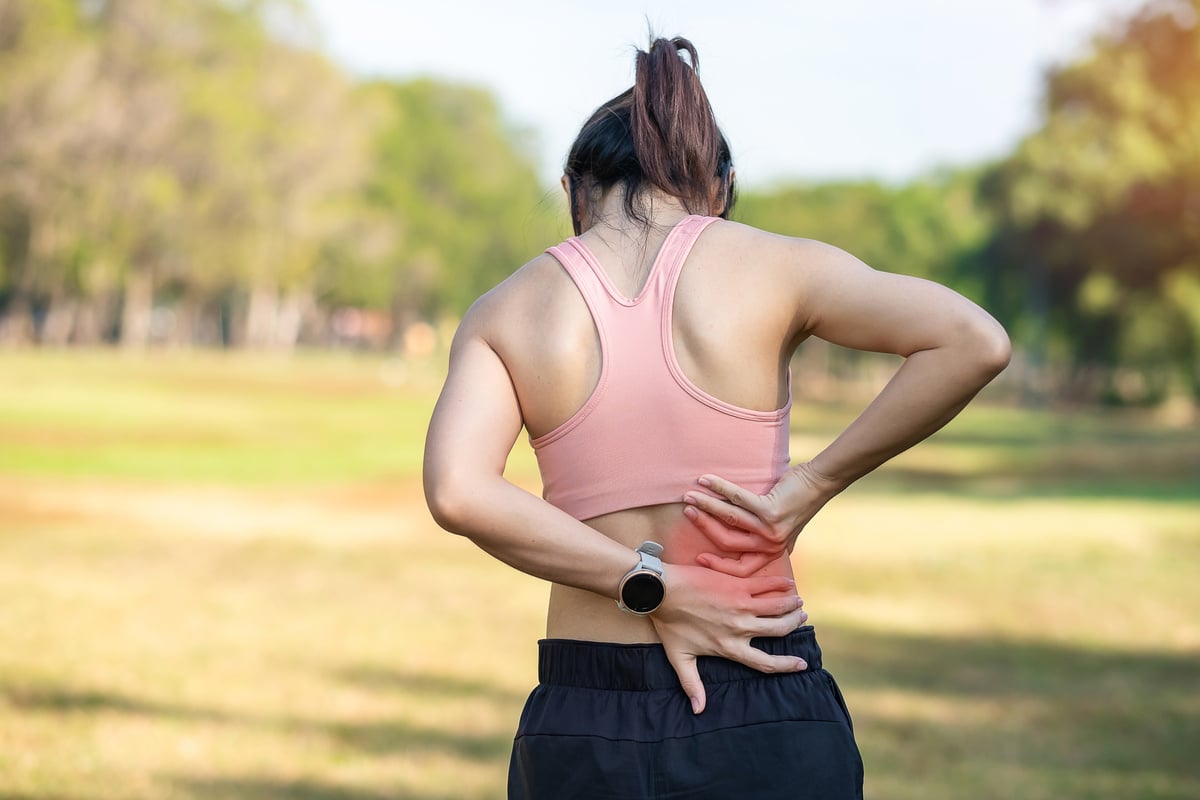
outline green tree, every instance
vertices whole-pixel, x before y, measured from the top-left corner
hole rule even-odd
[[[285,0],[232,4],[211,0],[114,0],[85,4],[63,0],[0,0],[0,232],[3,236],[0,302],[12,336],[29,338],[30,332],[10,330],[30,320],[44,320],[34,334],[43,341],[92,340],[110,332],[126,344],[139,347],[149,339],[154,304],[179,311],[176,338],[190,341],[200,315],[225,315],[232,338],[260,346],[295,340],[299,310],[311,288],[323,243],[345,220],[365,167],[367,120],[352,103],[351,83],[311,47],[272,34],[265,20],[303,11]]]
[[[378,120],[371,156],[371,176],[362,187],[363,211],[352,244],[330,263],[350,280],[325,279],[333,299],[389,310],[396,330],[414,319],[461,314],[471,301],[532,257],[565,229],[559,202],[548,198],[536,172],[527,139],[506,122],[491,94],[481,89],[422,79],[403,83],[377,81],[361,88]]]
[[[1029,350],[1067,376],[1062,391],[1072,397],[1154,402],[1167,395],[1170,374],[1181,374],[1196,400],[1200,401],[1200,151],[1200,1],[1168,0],[1151,4],[1096,39],[1090,55],[1048,77],[1045,124],[1021,143],[1013,155],[992,168],[984,183],[998,229],[989,252],[994,299]]]
[[[82,243],[70,224],[78,203],[78,185],[62,161],[61,153],[86,147],[86,136],[81,130],[97,54],[86,35],[77,4],[68,0],[0,0],[0,236],[0,309],[6,305],[8,313],[0,320],[0,339],[30,338],[34,319],[44,319],[51,299],[71,296],[87,276],[79,274],[78,265]]]
[[[989,233],[988,220],[976,199],[977,174],[972,170],[944,171],[894,188],[877,182],[841,182],[810,185],[786,185],[770,191],[743,193],[735,210],[735,217],[749,224],[791,235],[817,239],[847,250],[878,269],[929,278],[956,285],[974,294],[979,292],[969,265]]]

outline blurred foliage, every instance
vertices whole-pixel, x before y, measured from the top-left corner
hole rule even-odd
[[[980,186],[995,227],[980,263],[989,280],[988,305],[1008,326],[1035,364],[1047,363],[1065,378],[1061,391],[1074,399],[1101,398],[1119,402],[1158,402],[1177,378],[1200,401],[1200,165],[1200,1],[1168,0],[1149,4],[1130,19],[1097,37],[1087,58],[1053,72],[1048,79],[1045,123],[1005,160],[990,167]]]
[[[303,3],[281,0],[233,3],[216,0],[0,0],[0,340],[51,343],[215,343],[269,347],[325,337],[334,306],[352,304],[391,313],[374,329],[383,335],[414,318],[454,311],[525,259],[533,214],[543,197],[527,150],[485,92],[426,81],[358,86],[318,52]]]
[[[302,342],[398,347],[411,325],[455,318],[477,296],[568,231],[559,192],[547,190],[535,170],[531,135],[510,125],[488,91],[429,79],[353,81],[323,55],[303,0],[0,0],[0,342],[167,344],[286,347]],[[1006,157],[993,163],[937,172],[897,186],[865,181],[783,186],[743,194],[737,218],[771,230],[830,241],[882,269],[927,277],[951,285],[996,313],[1014,335],[1019,351],[1010,375],[1028,397],[1152,404],[1181,393],[1200,397],[1200,0],[1151,0],[1139,12],[1109,25],[1083,57],[1047,75],[1043,122]]]
[[[810,186],[792,185],[765,192],[750,192],[742,194],[734,216],[742,222],[784,234],[816,239],[841,247],[877,268],[953,284],[959,290],[978,299],[984,287],[977,283],[976,256],[991,231],[989,219],[977,200],[977,171],[946,171],[894,188],[875,182],[824,183]]]
[[[543,211],[548,211],[532,154],[524,151],[520,134],[507,128],[493,97],[482,89],[452,85],[426,78],[406,83],[372,82],[359,88],[360,97],[376,109],[376,127],[370,150],[371,171],[361,186],[355,236],[340,243],[323,278],[332,300],[391,310],[396,319],[409,320],[459,312],[562,232]]]
[[[1157,0],[1095,38],[1089,55],[1048,75],[1043,125],[1020,143],[1011,155],[991,165],[936,174],[896,188],[870,182],[791,186],[745,195],[738,216],[748,223],[841,246],[878,268],[926,277],[951,285],[984,305],[1004,322],[1020,347],[1012,373],[1029,397],[1151,405],[1167,399],[1176,385],[1200,403],[1200,23],[1200,0]]]

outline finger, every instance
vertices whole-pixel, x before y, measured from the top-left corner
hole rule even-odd
[[[708,538],[720,549],[732,552],[745,552],[758,551],[769,548],[775,548],[779,546],[760,535],[728,527],[716,518],[695,506],[689,505],[684,508],[684,515]]]
[[[713,554],[705,553],[697,556],[696,561],[700,566],[737,578],[748,578],[757,571],[756,563],[757,559],[751,559],[748,554],[740,558],[729,558],[717,556]]]
[[[709,569],[739,578],[748,578],[780,557],[778,554],[764,553],[742,553],[738,558],[724,557],[709,553],[705,553],[697,556],[696,562]]]
[[[684,502],[690,506],[699,508],[729,527],[764,535],[768,535],[770,531],[756,514],[743,509],[720,498],[698,491],[688,491],[683,498]]]
[[[681,687],[688,697],[694,714],[702,713],[706,704],[706,693],[698,671],[696,658],[693,654],[678,652],[666,647],[666,654],[680,682]]]
[[[755,637],[781,637],[790,634],[806,622],[808,617],[807,613],[799,608],[780,616],[768,617],[756,617],[744,622],[743,633],[747,639]]]
[[[741,642],[737,649],[727,654],[728,658],[765,673],[782,673],[804,671],[808,666],[807,662],[802,658],[796,656],[770,655],[752,646],[747,642]]]
[[[794,593],[795,587],[795,582],[792,578],[782,575],[764,575],[744,580],[742,584],[742,589],[752,596],[762,595],[771,592],[777,592],[790,591]]]
[[[731,503],[760,516],[764,505],[764,500],[761,496],[719,476],[708,474],[700,477],[697,482],[702,486],[723,496]]]
[[[802,608],[803,602],[799,596],[793,594],[788,595],[769,597],[753,597],[745,605],[745,610],[758,617],[778,617]]]
[[[795,596],[786,596],[771,598],[754,598],[746,605],[745,610],[763,621],[760,625],[767,626],[761,631],[755,630],[755,635],[784,635],[807,622],[808,614],[803,609],[803,600]]]

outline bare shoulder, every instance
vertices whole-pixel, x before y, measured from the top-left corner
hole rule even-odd
[[[840,248],[815,239],[787,236],[731,221],[721,221],[710,226],[706,232],[699,267],[710,270],[710,284],[717,287],[727,298],[730,281],[738,284],[738,295],[772,331],[784,330],[784,341],[793,342],[811,329],[830,295],[844,293],[846,286],[861,282],[862,275],[875,274],[863,262]]]
[[[829,271],[866,268],[863,262],[843,249],[815,239],[782,235],[737,222],[723,220],[711,226],[707,238],[708,246],[716,255],[739,265],[742,274],[752,274],[775,285],[782,283],[801,284],[808,280],[828,275]]]
[[[553,293],[560,290],[563,281],[570,283],[557,261],[551,255],[543,253],[521,267],[499,284],[476,300],[468,310],[459,326],[459,336],[474,336],[493,343],[527,326],[530,315],[548,303]]]

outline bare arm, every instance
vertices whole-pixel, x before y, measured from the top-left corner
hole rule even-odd
[[[809,463],[841,489],[945,425],[994,377],[1009,363],[1010,345],[1004,329],[982,309],[946,287],[921,279],[873,271],[857,259],[834,248],[827,248],[828,266],[817,270],[809,284],[812,312],[809,333],[827,341],[855,349],[898,354],[907,359],[874,401],[836,440]]]
[[[446,530],[465,535],[495,557],[531,575],[614,597],[620,577],[638,560],[633,552],[503,478],[504,464],[522,428],[520,412],[506,368],[486,341],[472,331],[466,321],[452,349],[447,380],[434,410],[426,440],[423,477],[426,500],[436,521]]]
[[[504,479],[502,468],[523,426],[517,396],[504,363],[489,344],[477,313],[469,313],[454,340],[446,383],[434,411],[426,442],[424,472],[425,496],[436,521],[445,529],[465,536],[494,557],[530,575],[594,592],[615,600],[620,579],[638,560],[635,552]],[[750,646],[751,636],[782,635],[803,623],[804,614],[792,583],[782,578],[740,579],[698,567],[669,565],[665,577],[667,598],[651,618],[697,714],[704,708],[705,695],[694,660],[701,655],[723,655],[764,671],[792,671],[807,667],[800,659],[768,655]],[[757,595],[790,590],[790,595],[771,598]]]
[[[810,460],[791,469],[768,495],[758,496],[716,476],[702,476],[700,483],[727,499],[727,503],[701,492],[690,492],[684,499],[692,506],[686,513],[723,549],[744,554],[735,560],[704,556],[700,562],[736,574],[749,574],[793,545],[802,528],[832,497],[866,474],[944,426],[1008,363],[1011,348],[1005,331],[991,316],[962,296],[938,284],[915,278],[879,272],[839,249],[813,242],[797,242],[798,256],[807,262],[797,288],[806,300],[798,321],[798,336],[812,335],[849,348],[902,355],[906,361],[870,405],[827,447]]]

